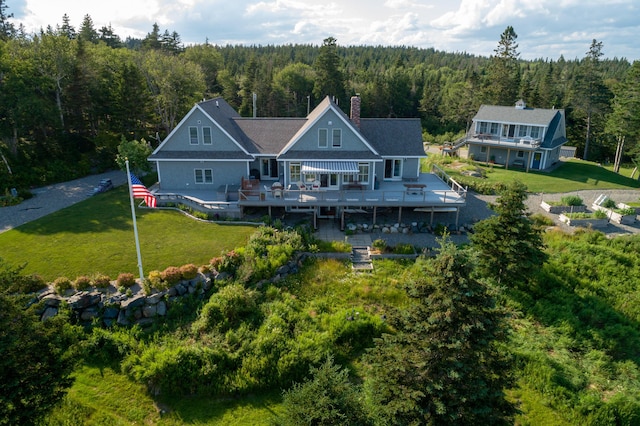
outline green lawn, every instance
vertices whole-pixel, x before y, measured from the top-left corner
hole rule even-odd
[[[61,275],[74,280],[79,275],[92,275],[103,273],[115,278],[120,272],[130,272],[138,276],[137,258],[129,198],[126,187],[96,196],[7,232],[0,234],[1,256],[5,262],[15,266],[26,263],[25,274],[37,273],[50,282]],[[145,274],[152,270],[162,270],[169,266],[180,266],[187,263],[204,264],[222,252],[244,245],[256,227],[236,224],[216,224],[194,220],[177,211],[165,210],[136,209],[136,213],[143,265]]]
[[[531,171],[527,173],[522,169],[512,169],[506,170],[502,167],[496,166],[488,166],[483,163],[470,163],[462,168],[453,166],[452,159],[432,156],[428,159],[442,166],[455,179],[461,176],[462,170],[470,170],[478,167],[486,171],[486,178],[471,178],[464,176],[465,180],[476,179],[490,183],[520,181],[525,184],[530,192],[559,193],[586,190],[629,189],[640,188],[640,181],[629,178],[633,168],[622,168],[620,174],[614,173],[610,167],[599,166],[595,163],[579,160],[570,160],[563,163],[551,172],[545,172]]]

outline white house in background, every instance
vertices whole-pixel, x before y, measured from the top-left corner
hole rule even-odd
[[[514,107],[486,105],[482,105],[473,119],[473,123],[465,141],[468,146],[468,156],[477,161],[491,162],[502,165],[508,168],[513,166],[522,167],[527,171],[531,169],[538,170],[543,170],[550,167],[559,161],[561,148],[567,141],[564,109],[544,109],[527,107],[523,100],[519,100]]]

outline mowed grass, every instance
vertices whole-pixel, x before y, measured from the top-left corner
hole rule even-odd
[[[531,171],[527,172],[519,168],[512,168],[507,170],[499,166],[490,166],[480,162],[473,162],[463,159],[459,160],[463,167],[455,163],[456,159],[434,156],[430,156],[428,161],[434,162],[442,167],[455,179],[462,175],[462,170],[471,170],[477,167],[485,171],[486,178],[471,178],[465,175],[464,180],[477,180],[487,183],[509,183],[517,180],[525,184],[530,192],[537,193],[559,193],[588,190],[635,189],[640,187],[640,181],[630,178],[633,167],[622,167],[619,173],[614,173],[611,167],[603,167],[596,163],[574,159],[565,161],[550,172]],[[427,165],[423,170],[429,170]]]
[[[551,172],[545,172],[531,171],[527,173],[522,170],[505,170],[501,168],[488,168],[487,179],[493,182],[509,182],[518,180],[525,184],[530,192],[558,193],[582,190],[611,189],[627,189],[640,188],[640,182],[629,177],[631,169],[622,169],[620,174],[613,172],[610,168],[599,166],[595,163],[578,160],[570,160],[563,163]]]
[[[7,263],[13,266],[25,264],[24,274],[40,274],[47,282],[62,276],[73,279],[81,275],[107,274],[114,280],[120,272],[128,272],[138,275],[137,259],[131,210],[127,189],[123,187],[96,196],[7,232],[0,234],[0,257]],[[169,266],[179,266],[189,263],[200,265],[208,263],[211,258],[231,249],[245,245],[251,233],[255,231],[254,226],[229,223],[217,224],[195,220],[177,211],[169,210],[136,208],[136,214],[142,261],[145,275],[152,270],[162,270]]]

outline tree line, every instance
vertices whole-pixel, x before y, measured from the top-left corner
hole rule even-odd
[[[304,117],[325,95],[332,95],[347,112],[350,95],[359,94],[362,98],[362,117],[421,117],[426,140],[437,136],[452,139],[469,128],[470,121],[481,104],[511,105],[523,98],[530,107],[566,109],[569,144],[579,147],[579,155],[590,160],[605,161],[616,158],[635,159],[636,151],[638,91],[628,91],[639,83],[633,66],[624,58],[602,59],[604,46],[594,39],[584,58],[520,60],[516,32],[509,26],[500,37],[493,55],[486,57],[404,46],[340,46],[334,37],[326,38],[321,45],[217,45],[208,43],[185,46],[176,31],[161,30],[157,23],[143,39],[121,39],[110,26],[96,29],[91,17],[86,14],[79,29],[73,28],[66,13],[59,24],[28,35],[23,27],[14,27],[4,1],[0,0],[0,151],[3,160],[0,169],[0,190],[11,187],[23,188],[77,177],[112,167],[120,139],[144,140],[155,147],[175,126],[196,101],[221,95],[244,116],[251,116],[255,110],[258,116]]]

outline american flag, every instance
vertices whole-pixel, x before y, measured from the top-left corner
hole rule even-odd
[[[135,175],[131,173],[130,176],[131,180],[133,197],[136,198],[143,198],[147,206],[152,208],[156,208],[156,198],[144,185]]]

